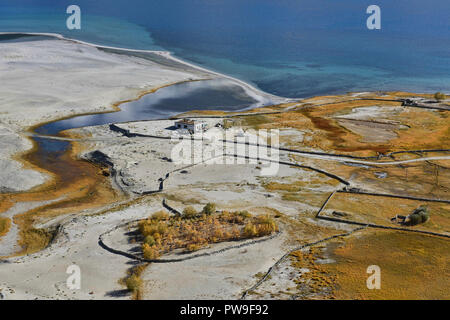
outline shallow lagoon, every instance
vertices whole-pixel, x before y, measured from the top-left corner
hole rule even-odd
[[[212,80],[196,81],[177,84],[162,88],[153,93],[145,95],[141,98],[135,101],[124,103],[120,106],[121,111],[109,113],[97,114],[78,116],[68,119],[49,123],[37,128],[35,132],[41,134],[54,135],[63,130],[89,126],[102,125],[112,123],[155,119],[164,118],[187,111],[194,110],[221,110],[234,111],[248,108],[257,103],[257,101],[246,94],[242,88],[228,80],[218,79]]]
[[[121,111],[108,113],[77,116],[67,119],[48,123],[36,128],[34,132],[43,135],[56,135],[63,130],[121,122],[138,121],[165,118],[190,110],[221,110],[234,111],[248,108],[259,102],[247,95],[243,88],[226,79],[215,79],[202,81],[185,82],[162,88],[155,92],[146,95],[135,101],[124,103],[120,106]],[[38,145],[38,157],[43,160],[61,156],[70,145],[67,141],[56,140],[39,137],[33,137]]]

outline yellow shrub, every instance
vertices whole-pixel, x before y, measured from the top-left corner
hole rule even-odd
[[[151,218],[155,220],[165,220],[169,219],[169,214],[167,212],[160,210],[162,211],[155,212],[152,216]]]
[[[245,225],[245,226],[243,230],[243,236],[249,238],[257,236],[258,233],[256,227],[253,223],[249,222]]]
[[[189,244],[188,246],[187,244],[186,251],[187,251],[191,252],[199,250],[201,247],[200,245],[194,244]]]
[[[191,219],[197,216],[197,211],[191,206],[187,206],[183,211],[183,218],[190,219]]]
[[[140,290],[142,286],[142,281],[139,277],[135,275],[132,275],[125,280],[127,288],[129,291],[136,292]]]
[[[151,246],[145,243],[142,246],[142,250],[144,258],[147,259],[151,260],[159,258],[160,255],[159,252],[155,246]]]

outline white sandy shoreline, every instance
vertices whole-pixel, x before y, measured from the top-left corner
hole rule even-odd
[[[289,98],[277,96],[263,91],[260,89],[244,81],[234,77],[199,66],[175,56],[169,51],[148,50],[134,49],[101,45],[71,38],[67,38],[60,34],[54,33],[44,33],[22,32],[0,32],[0,35],[18,35],[41,36],[53,37],[57,39],[71,41],[93,47],[103,49],[119,50],[124,52],[147,53],[157,54],[165,58],[198,70],[204,72],[232,81],[241,87],[250,96],[258,101],[258,105],[253,105],[248,108],[252,108],[264,105],[284,103],[296,101],[301,98]]]

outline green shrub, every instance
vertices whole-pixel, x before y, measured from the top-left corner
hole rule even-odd
[[[145,243],[149,245],[150,246],[152,246],[156,244],[156,242],[153,236],[149,235],[145,237],[144,242]]]
[[[430,216],[428,211],[424,212],[422,214],[422,223],[426,222],[427,221],[428,221]]]
[[[216,212],[216,205],[213,203],[207,203],[204,207],[202,211],[203,214],[210,215]]]
[[[415,209],[412,214],[409,215],[409,221],[405,224],[413,226],[418,224],[423,223],[429,220],[430,216],[427,206],[422,205]]]
[[[422,222],[422,218],[420,214],[413,214],[409,215],[409,225],[413,226],[418,224]]]
[[[440,92],[437,92],[434,94],[434,98],[438,101],[440,101],[446,99],[446,95]]]

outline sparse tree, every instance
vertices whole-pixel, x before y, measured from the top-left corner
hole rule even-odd
[[[216,212],[216,205],[213,203],[207,203],[204,207],[202,211],[203,214],[210,215]]]
[[[441,101],[446,99],[446,95],[440,92],[436,92],[434,95],[435,100],[437,101]]]
[[[430,216],[427,206],[423,205],[421,205],[416,209],[407,217],[409,218],[406,224],[412,226],[428,221]]]

